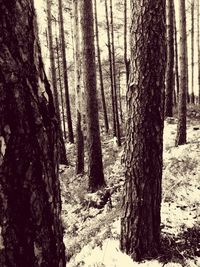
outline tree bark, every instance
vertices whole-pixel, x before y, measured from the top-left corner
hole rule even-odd
[[[33,1],[29,0],[0,0],[0,115],[0,138],[1,142],[0,151],[0,219],[1,237],[0,266],[8,267],[29,266],[37,267],[42,266],[62,267],[66,266],[63,238],[63,231],[60,218],[61,212],[61,203],[58,172],[59,155],[58,150],[59,127],[53,102],[50,86],[45,73],[38,41],[36,20]]]
[[[131,256],[134,260],[139,261],[148,258],[153,258],[157,256],[160,248],[160,217],[161,195],[162,166],[163,136],[164,97],[166,53],[165,26],[165,0],[148,0],[142,3],[137,0],[131,0],[131,43],[131,62],[130,81],[127,95],[128,115],[126,139],[125,154],[125,189],[123,201],[123,212],[121,222],[121,234],[120,245],[122,250]]]
[[[165,117],[173,117],[173,103],[174,83],[174,23],[173,4],[173,0],[167,0],[166,5],[166,11],[167,31],[167,60],[166,79],[166,84],[165,103]]]
[[[62,110],[62,117],[63,129],[63,133],[65,140],[67,137],[66,132],[65,121],[65,117],[64,100],[62,86],[61,69],[60,61],[59,48],[59,44],[57,36],[56,39],[56,45],[57,61],[58,77],[59,81],[60,93],[61,104]]]
[[[118,146],[121,146],[121,139],[120,126],[119,121],[118,104],[117,90],[116,75],[116,70],[115,57],[115,53],[114,36],[113,13],[113,7],[112,0],[110,0],[110,19],[111,37],[111,47],[112,63],[112,67],[113,83],[114,101],[115,102],[114,107],[115,107],[116,125],[116,131]]]
[[[178,59],[178,50],[177,35],[176,17],[174,5],[174,4],[173,2],[173,6],[174,20],[174,44],[175,48],[174,46],[175,54],[175,71],[176,87],[176,94],[177,104],[179,100],[179,98],[178,100],[179,92],[179,71],[178,62],[179,64]]]
[[[186,143],[186,113],[187,109],[186,105],[187,101],[188,83],[188,78],[187,50],[187,42],[186,23],[185,2],[185,0],[180,0],[179,11],[179,15],[180,19],[179,23],[180,35],[179,45],[179,49],[180,75],[180,88],[179,93],[178,114],[178,119],[177,134],[175,144],[176,146],[181,145]]]
[[[197,1],[197,44],[198,60],[198,96],[199,100],[198,98],[198,102],[200,105],[200,17],[199,8],[200,4],[199,6],[199,1]]]
[[[127,0],[124,0],[124,61],[126,73],[126,83],[128,86],[129,76],[129,68],[130,63],[127,57]]]
[[[81,84],[80,79],[81,81],[81,70],[80,49],[80,38],[79,23],[78,0],[73,0],[73,8],[74,24],[73,28],[74,38],[73,36],[74,41],[75,71],[75,80],[76,102],[76,174],[82,174],[84,171],[84,138],[82,128],[82,123],[83,125],[82,118],[83,111],[82,106],[82,99]]]
[[[52,23],[51,4],[51,0],[47,0],[47,21],[48,25],[49,43],[50,62],[51,66],[51,77],[53,90],[54,96],[54,100],[59,127],[60,143],[59,148],[60,146],[59,152],[60,150],[60,163],[63,164],[68,164],[66,155],[66,151],[64,142],[62,134],[61,123],[60,113],[58,96],[57,83],[56,73],[55,62],[53,46],[52,29]]]
[[[108,48],[109,62],[110,78],[111,92],[112,106],[112,110],[113,128],[113,137],[116,137],[117,135],[116,123],[115,106],[114,92],[113,79],[112,59],[111,41],[110,38],[110,26],[109,22],[108,9],[107,0],[105,0],[105,7],[106,19],[107,35],[108,45],[107,43]]]
[[[97,7],[96,0],[94,0],[94,6],[95,24],[96,42],[97,47],[97,51],[98,63],[99,71],[100,85],[102,101],[103,112],[104,116],[104,120],[105,132],[108,133],[109,127],[108,122],[107,109],[106,105],[104,89],[103,78],[102,68],[101,59],[101,55],[99,43],[99,37],[98,22],[97,11]]]
[[[65,93],[66,110],[68,129],[68,138],[70,143],[74,143],[74,139],[72,123],[71,114],[70,104],[69,89],[68,82],[67,63],[65,47],[64,23],[63,18],[62,4],[62,0],[58,0],[59,10],[59,18],[60,30],[62,54],[63,72],[64,83]]]
[[[119,86],[118,85],[119,91],[119,105],[120,115],[121,123],[123,123],[123,115],[122,106],[121,91],[121,72],[119,68],[118,80]]]
[[[192,0],[191,5],[191,103],[194,104],[194,0]]]
[[[88,163],[89,189],[93,192],[99,188],[105,185],[103,170],[102,155],[101,146],[99,125],[98,110],[98,106],[96,84],[96,70],[95,57],[94,36],[93,17],[92,0],[81,0],[81,17],[82,37],[83,59],[83,73],[86,104],[87,126],[87,144],[89,160]]]

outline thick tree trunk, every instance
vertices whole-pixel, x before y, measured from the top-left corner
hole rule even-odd
[[[179,93],[178,114],[178,121],[177,134],[175,144],[176,146],[181,145],[186,143],[186,112],[187,108],[186,105],[187,101],[188,83],[188,78],[187,80],[188,75],[187,52],[187,42],[186,23],[185,2],[185,0],[180,0],[179,9],[180,24],[179,25],[180,33],[179,48],[179,52],[180,58],[179,56],[180,68],[180,88]]]
[[[66,151],[64,142],[62,134],[61,123],[58,95],[57,86],[56,70],[55,65],[55,61],[53,47],[52,28],[52,24],[51,5],[51,0],[47,0],[47,20],[48,24],[49,44],[50,61],[51,65],[51,77],[53,90],[54,96],[54,100],[59,127],[60,143],[59,148],[60,146],[59,152],[60,150],[60,163],[63,164],[68,164],[66,155]]]
[[[61,104],[62,110],[62,119],[63,129],[63,133],[65,140],[67,137],[66,132],[65,121],[65,117],[64,100],[62,86],[61,69],[60,61],[59,48],[59,44],[57,36],[56,39],[56,47],[57,61],[58,77],[59,81],[60,93]]]
[[[82,123],[83,125],[82,118],[83,111],[82,106],[82,102],[81,81],[81,67],[80,50],[80,46],[79,17],[78,0],[73,0],[73,9],[74,23],[73,28],[74,38],[73,36],[74,42],[74,49],[75,71],[75,80],[76,102],[76,174],[82,174],[84,171],[84,138],[82,128]]]
[[[66,53],[65,48],[66,50],[65,43],[64,22],[63,19],[63,12],[62,7],[63,9],[62,0],[58,0],[59,10],[59,18],[60,30],[62,54],[63,71],[64,85],[65,90],[65,94],[66,100],[65,98],[66,106],[66,110],[68,129],[68,138],[70,143],[74,143],[74,139],[72,123],[71,114],[70,103],[69,90],[68,81],[67,64]]]
[[[98,64],[99,70],[100,86],[101,90],[102,104],[103,109],[104,119],[105,132],[108,133],[109,127],[108,122],[107,109],[106,105],[104,89],[103,78],[102,68],[101,59],[101,55],[99,43],[99,35],[98,24],[97,11],[97,7],[96,0],[94,0],[94,6],[95,22],[95,26],[96,40],[97,50]]]
[[[114,101],[115,102],[114,107],[115,107],[116,125],[116,131],[118,146],[121,146],[121,137],[120,128],[119,119],[118,102],[117,91],[116,72],[115,55],[114,35],[113,16],[113,7],[112,0],[110,0],[110,19],[111,37],[111,45],[112,63],[112,67],[113,83]]]
[[[160,216],[161,194],[162,166],[163,134],[163,118],[165,75],[165,48],[165,0],[149,0],[142,3],[137,0],[132,0],[131,3],[132,18],[131,23],[131,60],[130,83],[127,94],[128,113],[127,132],[125,152],[125,190],[123,202],[123,212],[121,222],[121,240],[120,238],[121,249],[128,254],[135,260],[139,261],[146,258],[156,257],[160,247]]]
[[[96,84],[96,70],[95,57],[94,36],[93,17],[92,0],[81,0],[81,16],[82,36],[83,58],[83,70],[84,84],[86,104],[87,128],[87,143],[89,160],[88,165],[89,188],[92,192],[96,190],[105,184],[103,171],[102,156],[101,146],[99,125],[98,110],[98,106]]]
[[[124,0],[124,61],[126,73],[126,83],[128,86],[129,76],[129,68],[130,62],[128,61],[127,54],[127,0]]]
[[[60,219],[61,209],[61,204],[58,174],[58,148],[59,127],[55,112],[50,86],[44,71],[37,35],[36,20],[34,12],[33,1],[27,0],[0,0],[0,106],[0,138],[1,142],[0,165],[0,219],[1,237],[0,266],[6,267],[32,266],[36,267],[43,266],[62,267],[66,266],[65,257],[65,250],[63,242],[63,231]]]
[[[107,43],[108,48],[109,62],[110,73],[111,89],[112,108],[112,112],[113,126],[113,137],[116,137],[117,135],[116,123],[115,106],[114,92],[113,79],[112,61],[112,52],[111,48],[110,31],[109,18],[108,13],[108,9],[107,0],[105,0],[105,7],[106,19],[107,35],[108,45]]]
[[[174,83],[174,22],[173,5],[173,1],[175,0],[167,0],[166,5],[166,10],[167,30],[167,60],[166,79],[166,84],[165,103],[165,116],[168,117],[172,117],[173,115],[173,103]]]
[[[194,0],[192,0],[191,5],[191,101],[190,101],[193,105],[194,103]]]

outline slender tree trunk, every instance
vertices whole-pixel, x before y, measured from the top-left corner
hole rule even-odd
[[[132,257],[135,261],[157,257],[160,247],[160,217],[161,195],[162,165],[163,135],[163,118],[165,75],[165,48],[165,0],[150,0],[142,2],[137,0],[131,0],[131,7],[132,15],[131,24],[131,60],[130,83],[127,94],[128,113],[127,136],[125,150],[125,193],[123,203],[123,212],[121,222],[121,240],[120,238],[121,249]]]
[[[86,104],[87,126],[87,137],[89,162],[88,163],[89,189],[93,192],[97,190],[101,186],[105,185],[103,170],[102,155],[101,146],[99,125],[98,110],[98,106],[96,84],[96,72],[95,55],[94,38],[93,15],[92,0],[81,0],[81,16],[82,36],[83,58],[83,71],[85,94]]]
[[[61,104],[62,110],[62,116],[63,132],[65,140],[67,137],[66,133],[65,120],[65,114],[64,110],[65,112],[64,105],[64,100],[62,88],[61,70],[60,61],[59,48],[59,44],[57,36],[56,38],[56,46],[57,60],[58,76],[59,81],[60,93]]]
[[[94,6],[95,24],[96,41],[97,47],[97,51],[98,63],[99,71],[100,85],[101,91],[102,103],[104,118],[104,124],[106,133],[108,133],[109,128],[108,121],[107,110],[104,91],[103,77],[102,68],[101,59],[101,55],[99,43],[99,37],[98,24],[97,11],[97,7],[96,0],[94,0]]]
[[[73,26],[74,40],[75,70],[75,81],[76,101],[76,151],[76,174],[80,174],[84,172],[84,138],[82,128],[82,101],[81,82],[80,84],[81,76],[81,70],[80,49],[80,40],[79,23],[78,0],[73,0],[73,8],[74,24]]]
[[[130,64],[127,57],[127,0],[124,0],[124,59],[126,74],[126,82],[128,86],[129,74],[129,66]]]
[[[178,49],[177,34],[176,18],[176,17],[174,5],[174,2],[173,4],[174,20],[174,41],[175,49],[174,47],[175,51],[175,71],[176,87],[176,97],[178,103],[179,99],[178,101],[179,92],[179,74],[178,59]]]
[[[115,106],[114,92],[113,79],[112,61],[112,53],[111,46],[110,33],[110,29],[108,13],[108,9],[107,0],[105,0],[105,4],[106,22],[107,32],[108,48],[109,62],[110,72],[111,90],[112,107],[112,111],[113,127],[113,137],[116,137],[117,135],[116,123]]]
[[[119,103],[120,115],[121,123],[123,123],[123,115],[122,106],[121,91],[121,72],[119,68],[118,80],[119,86],[118,85],[119,91]]]
[[[51,5],[51,0],[47,0],[47,20],[48,24],[49,42],[49,51],[50,55],[51,71],[51,76],[53,89],[55,106],[59,125],[60,141],[60,156],[61,164],[68,164],[67,162],[65,145],[64,142],[62,134],[61,123],[60,113],[59,106],[58,96],[57,83],[56,73],[55,62],[53,46],[52,29],[52,24]]]
[[[65,250],[63,239],[63,231],[60,218],[61,212],[61,203],[58,173],[59,127],[50,88],[44,69],[37,34],[37,24],[32,0],[18,0],[12,1],[0,0],[0,78],[1,82],[0,91],[0,143],[0,214],[1,236],[0,267],[36,266],[66,267]]]
[[[64,24],[63,18],[63,14],[62,7],[63,9],[62,0],[58,0],[59,10],[59,15],[60,31],[61,41],[63,66],[63,72],[64,82],[65,94],[66,100],[65,98],[66,104],[66,110],[68,129],[68,135],[69,141],[70,143],[74,143],[74,139],[72,123],[71,115],[70,102],[69,92],[68,79],[66,55],[65,47]]]
[[[194,0],[192,0],[191,5],[191,103],[194,104]]]
[[[111,37],[111,45],[112,63],[112,67],[113,83],[114,101],[115,102],[114,107],[115,107],[116,125],[116,130],[118,146],[121,146],[121,138],[120,127],[119,120],[118,105],[117,90],[116,73],[115,55],[114,35],[113,20],[113,7],[112,0],[110,0],[110,19]]]
[[[165,116],[168,117],[172,117],[173,115],[173,103],[174,83],[174,26],[173,1],[175,0],[167,0],[166,3],[166,10],[167,30],[167,60],[166,79],[166,84],[165,103]]]
[[[200,105],[200,18],[199,7],[200,5],[198,0],[197,2],[197,44],[198,60],[198,96],[199,100],[198,98],[198,102]]]
[[[180,0],[179,12],[180,22],[179,26],[180,30],[179,50],[180,72],[180,89],[179,93],[178,114],[178,123],[176,140],[175,144],[176,146],[181,145],[186,143],[186,112],[187,108],[186,105],[187,101],[188,83],[187,75],[188,77],[187,71],[188,73],[187,64],[187,42],[186,23],[185,2],[185,0]]]

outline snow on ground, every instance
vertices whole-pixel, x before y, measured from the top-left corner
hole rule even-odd
[[[131,258],[120,251],[119,247],[120,225],[121,203],[122,192],[124,180],[124,168],[121,162],[121,157],[123,153],[123,148],[118,149],[113,149],[113,139],[107,140],[105,136],[102,144],[103,151],[105,174],[107,185],[104,191],[108,190],[111,194],[111,198],[105,206],[97,208],[94,204],[103,194],[103,190],[97,193],[93,194],[87,192],[87,175],[77,176],[74,173],[74,159],[71,160],[72,166],[65,168],[62,166],[61,180],[63,209],[62,217],[65,230],[65,242],[68,259],[67,267],[74,267],[78,266],[93,267],[159,267],[163,266],[168,267],[200,267],[200,166],[199,162],[200,154],[200,132],[198,120],[190,120],[188,124],[187,135],[188,144],[177,147],[174,146],[176,133],[176,119],[170,119],[165,122],[164,135],[164,149],[163,158],[164,162],[163,171],[163,200],[161,210],[163,247],[165,251],[165,260],[159,263],[159,259],[140,263],[133,262]],[[75,146],[68,146],[68,158],[75,156]]]

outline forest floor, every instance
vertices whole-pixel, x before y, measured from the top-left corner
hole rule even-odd
[[[162,243],[162,252],[159,258],[139,263],[133,262],[131,258],[120,251],[119,247],[121,206],[124,180],[124,167],[121,160],[123,153],[123,147],[117,150],[113,145],[113,140],[111,137],[103,136],[102,144],[105,179],[107,184],[106,189],[93,194],[87,192],[87,175],[79,176],[75,175],[75,145],[67,145],[68,157],[70,160],[70,167],[61,166],[60,170],[61,176],[62,200],[62,218],[65,231],[64,241],[65,242],[68,260],[67,267],[75,267],[79,266],[92,267],[159,267],[163,266],[168,267],[192,267],[196,266],[200,267],[200,165],[199,161],[200,157],[200,111],[193,109],[189,110],[188,114],[187,133],[187,144],[177,147],[174,146],[177,126],[177,120],[168,118],[165,122],[164,132],[163,175],[163,189],[161,213]],[[105,204],[103,200],[105,194],[105,190],[111,193],[110,201]]]

